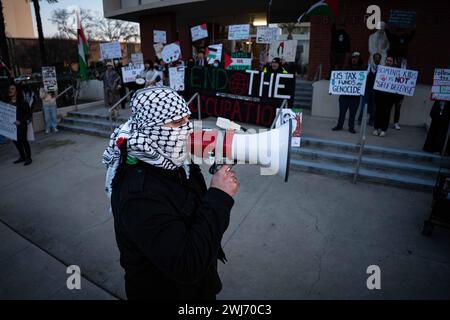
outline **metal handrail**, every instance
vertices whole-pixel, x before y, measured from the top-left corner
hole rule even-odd
[[[314,77],[314,81],[318,81],[322,79],[322,64],[319,64],[316,69],[316,71]]]
[[[72,85],[68,87],[56,96],[55,99],[59,98],[61,96],[71,89],[74,89],[74,86]]]
[[[118,101],[111,107],[108,109],[109,115],[110,127],[111,131],[113,130],[112,113],[115,108],[124,100],[130,95],[135,92],[133,91],[135,90],[130,90],[129,92]]]
[[[200,96],[198,92],[196,92],[189,100],[187,103],[188,107],[190,103],[192,103],[195,98],[197,98],[197,102],[198,116],[198,120],[201,120],[201,111]]]
[[[284,99],[280,107],[277,111],[276,117],[275,118],[270,128],[271,129],[273,129],[275,126],[278,119],[281,115],[282,113],[282,109],[287,108],[288,101],[286,100],[288,99]]]

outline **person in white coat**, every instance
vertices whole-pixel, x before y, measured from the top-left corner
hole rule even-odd
[[[373,60],[373,54],[377,53],[381,54],[381,61],[384,62],[387,56],[390,45],[388,38],[385,31],[385,23],[382,21],[377,23],[377,31],[371,35],[369,37],[368,45],[370,56],[369,60],[369,64],[372,64]]]

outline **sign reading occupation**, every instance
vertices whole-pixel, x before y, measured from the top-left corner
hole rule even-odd
[[[57,92],[58,88],[56,71],[55,67],[42,67],[42,77],[44,88],[47,92]]]
[[[432,89],[431,98],[434,100],[443,100],[450,101],[450,69],[435,69],[434,73],[434,77]]]
[[[179,42],[178,41],[164,46],[161,52],[161,56],[165,63],[170,63],[178,60],[181,59],[181,50]]]
[[[261,27],[257,27],[256,42],[256,43],[265,44],[269,44],[273,42],[278,40],[278,37],[280,33],[280,29],[279,28]]]
[[[121,47],[119,42],[112,42],[108,43],[102,43],[100,44],[100,48],[102,60],[106,60],[117,59],[122,57]]]
[[[407,96],[413,96],[416,83],[418,75],[418,71],[396,68],[384,66],[379,65],[377,69],[376,80],[375,78],[374,89],[377,90],[386,92],[395,93]]]
[[[0,101],[0,135],[1,135],[13,140],[17,140],[17,128],[15,124],[16,118],[16,107],[13,106]]]
[[[140,74],[140,72],[144,70],[144,65],[142,64],[131,64],[131,65],[124,67],[122,67],[122,72],[123,82],[125,83],[134,82],[136,81],[136,77]]]
[[[269,59],[271,60],[278,57],[278,58],[283,59],[287,62],[295,62],[295,59],[297,47],[297,40],[285,40],[281,41],[275,41],[270,44],[269,55]]]
[[[367,75],[367,71],[332,71],[330,79],[329,88],[329,93],[335,95],[346,95],[359,96],[364,95]]]
[[[166,35],[166,31],[160,30],[154,30],[153,33],[154,43],[166,43],[167,41]]]
[[[184,66],[181,66],[177,67],[173,67],[169,68],[169,76],[170,88],[177,91],[184,91],[185,87],[185,68]]]
[[[192,41],[194,42],[208,37],[208,32],[206,23],[205,23],[198,26],[192,27],[191,30]]]
[[[228,40],[244,40],[249,39],[250,25],[248,24],[241,24],[237,25],[229,25],[228,28]]]
[[[231,120],[256,124],[268,127],[272,124],[276,114],[276,108],[279,108],[284,98],[293,102],[295,87],[295,78],[293,74],[269,74],[255,70],[236,71],[217,68],[212,68],[196,66],[186,69],[185,88],[185,98],[188,99],[197,92],[201,95],[201,113],[202,117],[211,116],[219,116],[227,118]],[[192,113],[197,114],[197,107],[194,103],[190,105]]]

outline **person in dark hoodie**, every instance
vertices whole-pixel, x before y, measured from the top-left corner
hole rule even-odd
[[[13,162],[16,164],[23,162],[25,166],[32,164],[31,153],[31,149],[27,137],[28,123],[31,119],[32,115],[30,107],[24,99],[22,93],[19,88],[16,84],[12,84],[9,86],[8,97],[5,102],[16,107],[16,120],[15,124],[17,128],[17,139],[14,143],[19,153],[19,158]]]
[[[423,147],[423,151],[441,154],[444,147],[445,142],[450,122],[450,101],[440,101],[436,100],[433,105],[430,112],[430,118],[432,119],[430,127],[428,131],[427,137]],[[449,141],[444,151],[444,155],[450,155],[450,141]]]
[[[126,123],[117,128],[111,136],[110,143],[103,155],[103,161],[107,166],[106,192],[110,195],[117,243],[120,251],[120,262],[125,271],[125,288],[128,299],[166,299],[181,300],[214,299],[222,286],[217,270],[217,260],[225,261],[225,256],[221,246],[222,237],[229,224],[230,212],[234,202],[233,197],[240,187],[235,174],[228,166],[223,166],[212,178],[209,190],[206,185],[199,166],[187,162],[187,140],[192,130],[192,125],[189,120],[190,111],[184,99],[175,91],[166,87],[148,87],[135,93],[131,102],[132,116]]]

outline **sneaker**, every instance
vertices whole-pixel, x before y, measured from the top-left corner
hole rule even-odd
[[[385,131],[381,131],[379,135],[381,137],[385,137],[386,136],[386,132]]]
[[[20,158],[16,160],[12,163],[16,164],[26,161],[24,160],[26,159]]]
[[[349,132],[353,134],[356,134],[356,132],[353,128],[349,128]]]
[[[398,123],[395,123],[394,125],[394,129],[399,130],[401,129]]]
[[[379,136],[379,134],[380,134],[378,129],[375,129],[372,134],[375,136]]]
[[[50,130],[46,129],[45,132],[45,134],[49,134],[50,132]]]
[[[54,128],[54,131],[55,133],[59,131],[57,128]]]
[[[25,161],[24,166],[27,166],[31,164],[32,163],[32,159],[29,159]]]
[[[332,131],[338,131],[342,130],[342,127],[338,126],[337,126],[333,128],[332,127]]]

